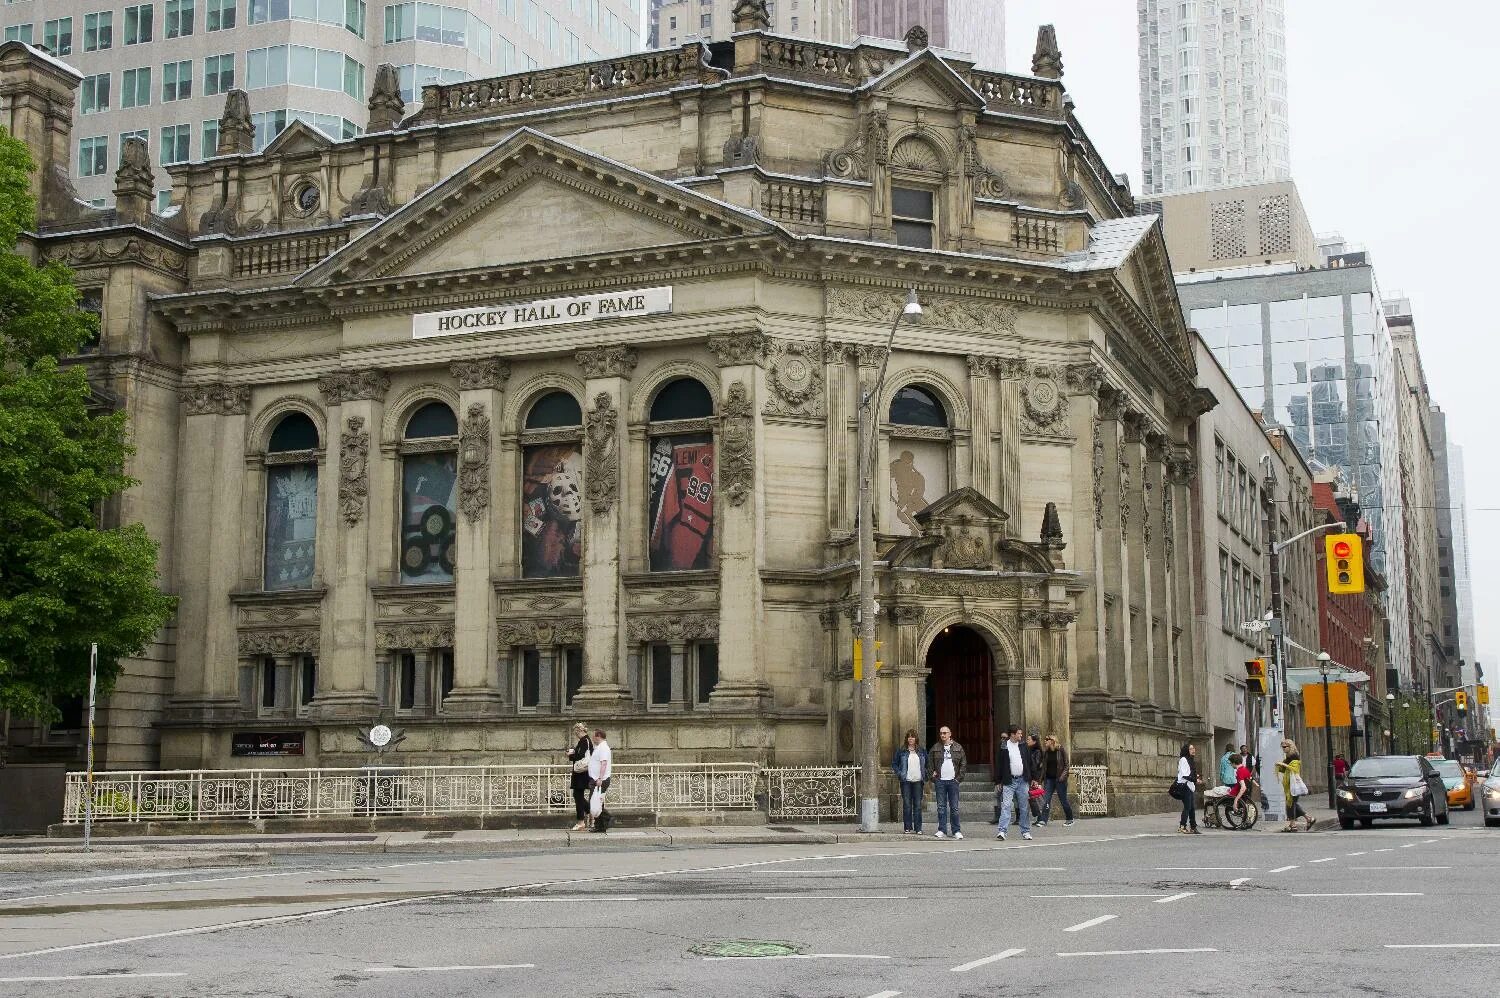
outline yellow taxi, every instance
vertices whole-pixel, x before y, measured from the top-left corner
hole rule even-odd
[[[1429,756],[1429,760],[1443,780],[1450,808],[1461,808],[1465,810],[1474,810],[1476,806],[1476,797],[1474,789],[1474,773],[1455,760]]]

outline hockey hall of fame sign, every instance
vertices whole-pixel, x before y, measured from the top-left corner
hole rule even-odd
[[[414,314],[412,318],[413,339],[418,339],[622,319],[672,312],[672,286],[659,287],[545,299],[468,309]]]

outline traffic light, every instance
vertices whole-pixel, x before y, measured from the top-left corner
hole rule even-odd
[[[1365,591],[1362,551],[1362,537],[1353,533],[1330,534],[1325,539],[1325,545],[1328,591],[1332,594],[1357,594]]]
[[[1245,662],[1247,681],[1247,687],[1250,692],[1263,695],[1267,693],[1266,663],[1264,659],[1253,659]]]
[[[853,646],[853,679],[857,682],[863,680],[863,654],[862,639],[855,638]],[[883,647],[883,641],[877,640],[875,646],[877,659],[875,665],[877,672],[883,663],[879,661],[878,657]]]
[[[1468,703],[1467,693],[1463,690],[1455,691],[1455,705],[1458,712],[1463,713],[1467,711]]]
[[[1487,706],[1489,703],[1489,691],[1487,685],[1480,684],[1476,686],[1476,699],[1479,704]]]

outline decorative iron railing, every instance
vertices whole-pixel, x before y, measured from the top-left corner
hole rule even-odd
[[[762,772],[766,782],[768,816],[774,820],[799,819],[835,819],[855,816],[858,807],[857,780],[859,771],[857,767],[766,768]]]
[[[1107,802],[1107,770],[1105,766],[1091,765],[1070,765],[1069,773],[1072,795],[1078,813],[1088,815],[1104,815],[1108,813]]]

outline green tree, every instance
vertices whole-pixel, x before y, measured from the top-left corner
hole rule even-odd
[[[34,166],[24,145],[0,128],[0,384],[0,707],[46,718],[55,717],[54,698],[87,692],[89,644],[98,642],[101,689],[107,691],[118,674],[120,658],[140,653],[172,614],[176,601],[158,588],[157,546],[139,524],[101,530],[99,513],[105,501],[135,483],[122,472],[130,451],[124,412],[101,412],[93,405],[84,367],[60,365],[60,358],[78,353],[96,334],[96,317],[79,309],[79,296],[68,269],[56,263],[38,267],[15,250],[22,232],[34,228],[36,207],[27,182]]]

